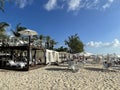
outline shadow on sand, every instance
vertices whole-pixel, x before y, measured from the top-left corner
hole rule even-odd
[[[107,69],[109,70],[100,68],[94,68],[90,67],[88,68],[84,68],[84,69],[92,71],[96,71],[107,72],[117,72],[115,70],[111,70]]]
[[[0,68],[0,72],[7,72],[12,71],[16,71],[21,72],[19,71],[24,72],[31,70],[35,70],[46,66],[44,65],[35,65],[37,66],[29,67],[29,70],[25,68],[23,69],[19,69],[14,67],[10,67]]]
[[[7,72],[14,71],[18,71],[19,72],[20,71],[25,72],[23,71],[27,71],[29,70],[23,69],[11,68],[0,68],[0,72]]]
[[[53,71],[60,71],[67,72],[71,72],[74,73],[79,71],[77,70],[75,70],[75,71],[71,69],[63,68],[47,68],[44,70]]]

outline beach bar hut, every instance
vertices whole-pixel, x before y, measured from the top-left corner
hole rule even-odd
[[[35,66],[38,62],[39,59],[42,63],[43,64],[47,63],[46,62],[45,59],[45,54],[44,56],[45,52],[45,50],[43,48],[31,46],[30,45],[31,51],[32,52],[30,56],[31,56],[31,60],[29,57],[30,52],[29,51],[29,47],[28,45],[24,46],[24,45],[22,46],[0,46],[0,49],[2,54],[0,56],[0,68],[10,68],[8,67],[7,66],[8,62],[11,62],[12,60],[12,64],[15,66],[13,67],[17,66],[15,67],[19,66],[19,62],[21,62],[25,64],[24,70],[27,70],[28,72],[29,68],[30,64],[31,64],[30,62],[34,63]]]

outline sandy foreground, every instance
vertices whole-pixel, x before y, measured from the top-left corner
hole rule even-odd
[[[84,68],[80,68],[78,72],[73,72],[69,70],[66,69],[68,68],[64,65],[58,66],[48,66],[37,69],[31,70],[27,72],[21,71],[13,71],[0,69],[0,90],[120,90],[120,70],[114,70],[110,69],[109,71],[103,71],[102,66],[100,65],[92,65],[88,64],[90,65],[85,65]]]

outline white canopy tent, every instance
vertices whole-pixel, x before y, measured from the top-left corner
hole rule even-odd
[[[88,56],[94,55],[94,54],[84,51],[84,52],[73,54],[76,56],[81,56],[90,57]]]

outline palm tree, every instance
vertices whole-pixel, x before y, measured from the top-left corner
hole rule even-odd
[[[39,39],[42,40],[43,40],[44,36],[41,34],[40,36],[39,34]]]
[[[4,12],[4,8],[5,2],[6,0],[0,0],[0,9],[3,13]],[[7,0],[7,1],[12,2],[15,0]]]
[[[46,36],[45,39],[46,39],[45,46],[48,50],[50,47],[50,43],[51,37],[50,36]]]
[[[53,49],[55,44],[56,45],[58,42],[54,42],[56,41],[53,39],[51,40],[50,41],[50,49],[54,50]]]
[[[14,30],[11,30],[13,33],[15,37],[20,37],[22,35],[17,32],[27,29],[26,27],[21,27],[21,25],[20,27],[21,23],[18,23],[16,26],[15,32]]]
[[[66,47],[61,46],[61,47],[54,49],[55,50],[59,52],[68,52],[68,48]]]
[[[43,40],[44,42],[45,37],[41,34],[42,35],[39,35],[40,42],[40,46],[42,46]]]
[[[6,35],[6,31],[5,28],[9,26],[9,24],[5,22],[0,22],[0,37],[6,37],[5,33]]]
[[[0,9],[3,13],[4,11],[4,4],[5,0],[0,0]]]
[[[13,42],[15,42],[19,40],[18,38],[21,37],[21,34],[17,32],[27,29],[26,27],[19,26],[22,24],[20,23],[19,22],[16,26],[16,29],[15,30],[11,30],[14,36],[15,37],[17,38],[13,38]],[[22,37],[22,39],[23,39],[23,38]]]
[[[84,45],[82,41],[80,39],[78,35],[79,34],[75,34],[70,36],[69,35],[68,40],[65,40],[65,46],[66,44],[69,48],[69,52],[72,53],[78,53],[84,51]]]

